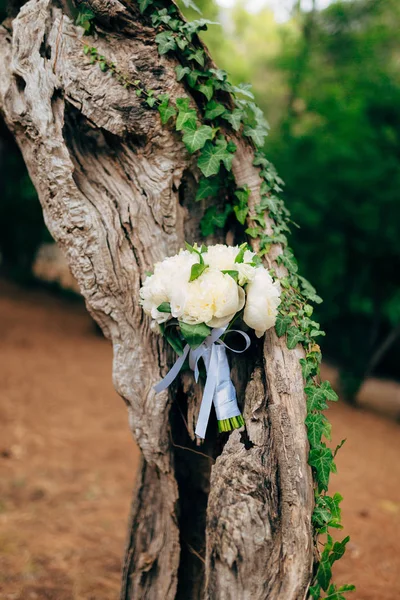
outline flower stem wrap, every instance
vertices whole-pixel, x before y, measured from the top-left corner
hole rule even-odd
[[[197,349],[191,349],[187,344],[183,352],[164,379],[154,386],[155,391],[159,393],[167,388],[177,376],[188,355],[190,368],[194,371],[195,380],[198,381],[199,374],[198,361],[202,357],[206,367],[207,376],[197,424],[195,432],[199,438],[204,440],[213,401],[218,421],[223,422],[240,417],[237,424],[242,425],[241,416],[237,403],[235,389],[230,378],[230,371],[226,353],[226,348],[236,353],[241,353],[249,348],[251,341],[247,334],[239,330],[230,330],[226,333],[235,332],[243,336],[246,342],[245,348],[241,350],[236,350],[226,345],[220,338],[225,333],[226,327],[213,329],[211,333]]]

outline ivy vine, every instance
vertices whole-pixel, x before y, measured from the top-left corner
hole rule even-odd
[[[316,600],[345,600],[345,594],[355,589],[353,585],[337,586],[331,582],[333,564],[343,556],[349,537],[335,543],[329,533],[330,529],[342,529],[340,504],[343,498],[339,493],[329,496],[328,489],[330,474],[336,472],[335,457],[344,440],[333,451],[326,443],[331,440],[331,425],[324,413],[330,402],[336,402],[338,397],[328,381],[320,381],[321,351],[316,339],[325,334],[313,318],[313,304],[322,302],[314,287],[298,273],[297,261],[288,245],[287,235],[290,231],[290,214],[280,196],[283,184],[274,167],[265,157],[262,150],[269,126],[255,101],[249,84],[232,85],[225,70],[210,67],[208,58],[198,38],[198,34],[214,22],[201,18],[188,23],[183,20],[176,6],[165,0],[138,0],[140,10],[157,31],[155,38],[160,55],[172,54],[179,62],[175,69],[177,81],[185,82],[195,99],[202,119],[191,105],[189,97],[177,98],[174,104],[168,94],[157,94],[144,86],[140,79],[133,79],[121,71],[116,64],[99,53],[95,47],[85,44],[83,50],[91,64],[97,64],[103,72],[109,72],[124,88],[132,88],[150,109],[158,110],[162,124],[172,123],[190,154],[195,154],[201,175],[195,200],[208,200],[209,205],[201,222],[201,230],[203,237],[212,234],[216,228],[223,228],[232,213],[241,225],[251,222],[245,233],[259,241],[259,257],[268,254],[273,244],[280,244],[284,250],[275,260],[286,268],[288,274],[280,280],[282,291],[280,311],[275,325],[278,337],[286,336],[287,348],[294,349],[300,342],[305,350],[305,358],[300,359],[307,400],[306,424],[310,446],[309,461],[314,476],[315,504],[312,519],[315,537],[326,535],[309,592],[309,597]],[[260,180],[260,202],[250,214],[248,203],[250,191],[247,186],[237,188],[231,171],[236,145],[222,133],[229,130],[247,137],[254,148],[254,166],[258,167]],[[94,13],[84,6],[75,21],[89,34],[94,30]],[[265,216],[266,212],[273,219],[272,232],[267,235]],[[226,198],[222,211],[212,204],[212,198]],[[198,10],[192,0],[184,0],[185,5]],[[271,275],[277,276],[272,268]]]

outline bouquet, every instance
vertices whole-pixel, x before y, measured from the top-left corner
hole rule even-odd
[[[140,291],[140,301],[145,313],[152,318],[151,328],[163,335],[179,356],[169,373],[154,389],[159,392],[167,388],[187,361],[194,372],[196,382],[199,377],[199,359],[203,360],[206,371],[206,380],[195,434],[204,440],[212,403],[215,407],[219,431],[228,431],[243,426],[244,422],[237,403],[236,392],[230,377],[230,371],[226,353],[227,348],[238,353],[244,352],[250,345],[250,337],[245,331],[232,328],[233,323],[240,322],[255,332],[256,337],[261,337],[266,330],[274,326],[280,301],[280,286],[263,266],[259,257],[244,244],[240,246],[227,246],[222,244],[203,246],[186,244],[186,249],[154,265],[154,273],[147,277]],[[227,346],[225,341],[229,333],[233,331],[241,335],[246,343],[244,349],[236,350]]]

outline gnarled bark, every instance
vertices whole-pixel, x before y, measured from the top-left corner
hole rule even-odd
[[[289,351],[273,331],[267,333],[263,345],[255,343],[245,358],[233,359],[233,375],[246,420],[246,433],[235,431],[227,440],[214,436],[215,424],[211,420],[207,441],[200,449],[194,444],[193,425],[198,410],[200,390],[186,374],[168,391],[156,395],[152,387],[166,372],[174,356],[151,331],[138,303],[138,293],[143,278],[154,262],[176,252],[188,240],[199,239],[198,223],[204,207],[194,203],[197,169],[177,135],[170,127],[161,125],[157,112],[144,106],[136,94],[90,64],[82,52],[82,30],[76,27],[68,14],[68,1],[28,0],[15,18],[0,29],[0,110],[18,142],[41,201],[47,226],[67,257],[90,312],[112,342],[114,351],[113,376],[115,387],[127,404],[130,426],[143,455],[133,506],[124,568],[121,598],[125,600],[155,599],[290,600],[305,598],[312,567],[312,480],[307,461],[303,383],[299,365],[300,349]],[[91,5],[104,29],[94,43],[99,50],[133,78],[140,78],[148,89],[169,93],[172,99],[190,94],[175,78],[173,59],[158,56],[154,32],[139,13],[135,2],[91,0]],[[248,183],[254,204],[259,194],[259,178],[252,164],[252,149],[240,139],[232,170],[239,185]],[[223,239],[233,241],[235,233],[227,231]]]

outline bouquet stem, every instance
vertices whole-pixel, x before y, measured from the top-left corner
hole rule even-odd
[[[234,429],[238,429],[244,425],[244,420],[241,414],[238,416],[218,421],[218,430],[220,433],[224,432],[228,432],[234,430]]]

